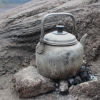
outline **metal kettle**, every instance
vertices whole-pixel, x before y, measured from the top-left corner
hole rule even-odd
[[[76,22],[75,18],[72,14],[68,13],[51,13],[44,16],[41,22],[41,31],[40,42],[37,44],[36,49],[36,64],[38,69],[40,73],[41,74],[46,77],[53,79],[62,79],[72,77],[78,74],[79,73],[83,62],[84,46],[84,42],[87,36],[87,34],[86,34],[81,38],[80,42],[76,39],[77,35],[76,28]],[[47,17],[50,16],[54,16],[57,15],[63,15],[70,16],[72,18],[73,22],[73,31],[76,36],[76,37],[72,34],[69,33],[65,31],[63,31],[64,26],[60,25],[57,25],[57,31],[54,31],[49,33],[44,36],[44,23]]]

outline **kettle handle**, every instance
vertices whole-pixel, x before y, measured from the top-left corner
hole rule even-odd
[[[44,32],[44,23],[45,21],[48,16],[57,15],[66,15],[71,17],[73,21],[73,32],[75,33],[76,37],[77,38],[78,38],[76,28],[76,20],[74,16],[72,14],[68,13],[50,13],[46,15],[45,15],[41,21],[41,29],[40,42],[43,42]]]
[[[76,20],[74,16],[72,14],[68,13],[50,13],[46,15],[45,15],[41,21],[41,31],[40,40],[40,44],[41,45],[37,46],[37,53],[42,54],[44,51],[44,46],[45,46],[43,42],[44,32],[44,23],[46,19],[48,16],[57,15],[66,15],[71,17],[73,21],[73,32],[75,33],[76,37],[77,38],[78,38],[76,30]]]

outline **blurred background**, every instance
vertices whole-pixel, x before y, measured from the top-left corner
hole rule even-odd
[[[12,8],[13,8],[24,3],[31,1],[32,0],[0,0],[0,13]]]

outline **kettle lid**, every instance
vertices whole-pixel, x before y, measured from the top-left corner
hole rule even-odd
[[[55,26],[57,27],[57,31],[55,31],[51,33],[46,34],[43,39],[43,42],[47,44],[54,45],[61,45],[59,46],[64,45],[68,45],[68,46],[77,44],[78,41],[77,41],[76,37],[72,34],[69,33],[65,31],[63,31],[64,26],[60,25]]]

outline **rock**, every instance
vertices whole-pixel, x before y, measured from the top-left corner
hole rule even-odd
[[[38,71],[35,67],[31,66],[30,66],[26,68],[25,68],[22,70],[16,73],[13,77],[14,86],[19,95],[19,97],[23,98],[27,98],[39,95],[40,94],[55,90],[55,83],[50,79],[44,77],[40,75]]]
[[[68,88],[69,84],[67,80],[61,80],[59,84],[59,90],[61,94],[68,94],[68,92],[69,86]]]
[[[69,89],[69,94],[75,95],[76,97],[76,95],[81,96],[87,97],[88,98],[92,98],[92,100],[99,100],[100,98],[100,80],[92,80],[94,81],[85,82],[75,86],[71,86]]]
[[[67,12],[71,13],[76,17],[77,23],[77,31],[79,39],[81,38],[83,34],[87,33],[88,34],[88,38],[86,39],[85,52],[85,57],[88,63],[99,60],[100,55],[100,28],[100,0],[53,0],[32,0],[32,1],[23,5],[17,7],[6,12],[0,14],[0,67],[2,67],[4,71],[11,73],[20,69],[21,69],[26,66],[33,65],[34,65],[32,60],[35,59],[35,48],[37,43],[39,42],[41,27],[40,23],[43,16],[48,13],[57,12]],[[55,27],[59,22],[60,20],[65,26],[65,30],[72,33],[72,27],[73,27],[71,19],[68,18],[64,16],[61,16],[57,17],[49,17],[45,23],[45,29],[46,33],[47,33],[55,29]]]

